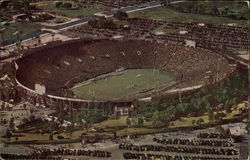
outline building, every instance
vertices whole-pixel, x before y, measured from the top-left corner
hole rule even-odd
[[[119,104],[115,105],[114,110],[114,115],[117,117],[122,116],[126,116],[130,115],[134,112],[135,108],[133,104],[125,105],[117,105]]]

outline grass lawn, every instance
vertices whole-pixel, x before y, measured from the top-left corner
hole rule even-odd
[[[196,22],[203,23],[222,24],[230,24],[235,23],[239,25],[247,25],[249,22],[246,20],[234,20],[229,18],[212,16],[208,15],[193,14],[189,13],[184,13],[173,10],[168,8],[162,7],[156,7],[158,8],[154,8],[146,10],[141,11],[133,12],[129,14],[129,17],[134,17],[150,19],[161,20],[169,22],[175,21],[186,22]]]
[[[110,120],[106,120],[102,122],[98,123],[96,123],[96,125],[104,128],[111,127],[127,127],[127,123],[126,122],[127,116],[123,116],[118,119]],[[131,122],[131,126],[135,126],[139,123],[137,123],[137,119],[135,118],[130,118]],[[144,126],[151,126],[152,124],[152,122],[146,122],[148,121],[144,122]]]
[[[124,117],[120,117],[120,118],[116,120],[117,119],[113,120],[106,120],[102,122],[95,124],[98,126],[106,128],[109,127],[125,127],[126,125],[126,120],[127,116],[122,116]]]
[[[20,135],[22,136],[18,137],[18,141],[47,141],[49,140],[49,136],[48,134],[44,134],[28,133],[20,133]],[[2,138],[2,140],[9,142],[14,142],[16,141],[16,137],[11,137],[9,140],[4,138]],[[13,135],[17,135],[19,134],[15,134]],[[0,140],[1,141],[1,138]]]
[[[125,128],[123,129],[118,131],[117,134],[119,136],[131,135],[142,134],[147,134],[158,133],[164,131],[165,128],[158,128],[160,129],[154,128]]]
[[[221,15],[226,8],[228,11],[227,17],[228,15],[229,17],[233,15],[240,16],[242,16],[246,18],[249,16],[249,11],[247,3],[242,1],[226,0],[228,1],[219,0],[221,1],[205,1],[201,0],[199,1],[187,1],[183,3],[178,3],[173,6],[184,8],[186,8],[186,6],[193,6],[198,7],[203,6],[203,12],[205,12],[207,14],[211,14],[215,8],[216,7]]]
[[[192,121],[194,120],[196,121],[201,118],[204,120],[204,123],[201,124],[205,124],[209,123],[209,120],[207,115],[203,115],[205,116],[191,117],[184,117],[175,121],[171,122],[173,125],[170,125],[169,128],[185,127],[192,126],[193,126]]]
[[[88,84],[84,84],[72,89],[74,93],[78,98],[97,99],[117,99],[127,97],[127,98],[132,96],[142,91],[148,90],[164,84],[168,83],[173,80],[172,76],[168,73],[155,70],[151,69],[134,69],[132,70],[125,70],[125,71],[118,75],[114,75],[95,81],[97,82],[92,82]]]
[[[3,39],[4,41],[12,39],[16,39],[17,37],[17,36],[21,37],[26,35],[35,31],[37,31],[41,29],[41,25],[35,24],[36,23],[24,22],[15,22],[11,23],[7,26],[0,26],[0,28],[6,28],[3,32]],[[17,31],[19,31],[20,35],[12,35]],[[2,42],[1,35],[0,37],[0,43]]]
[[[66,16],[72,17],[85,16],[89,16],[94,14],[95,13],[103,11],[107,9],[108,8],[100,5],[88,5],[84,8],[76,9],[59,9],[55,7],[55,3],[59,1],[44,1],[42,2],[36,3],[36,6],[42,9],[47,12],[53,12],[65,15]]]

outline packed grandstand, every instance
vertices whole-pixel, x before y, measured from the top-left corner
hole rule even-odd
[[[167,93],[171,89],[199,86],[212,84],[223,79],[234,70],[223,57],[207,49],[186,47],[186,46],[167,43],[160,43],[152,41],[136,40],[110,40],[106,39],[92,40],[77,40],[40,47],[27,53],[27,55],[17,61],[18,67],[16,75],[17,80],[23,85],[33,90],[34,90],[35,84],[41,84],[45,86],[47,94],[65,97],[69,97],[74,98],[75,96],[69,93],[69,89],[73,87],[74,85],[95,77],[105,74],[114,72],[120,69],[157,69],[169,73],[174,76],[175,84],[161,90],[161,94]],[[137,97],[141,98],[150,95],[145,93]],[[152,96],[152,91],[148,92]],[[130,97],[130,100],[135,97]]]

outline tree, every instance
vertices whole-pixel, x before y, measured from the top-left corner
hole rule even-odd
[[[217,15],[217,17],[220,13],[220,12],[216,6],[214,6],[213,11],[213,15]]]
[[[63,112],[59,112],[58,116],[58,120],[60,124],[63,124],[63,119],[64,121],[63,116],[64,118]]]
[[[93,27],[96,28],[97,27],[97,23],[98,21],[94,19],[92,19],[88,21],[88,24]]]
[[[22,3],[22,7],[23,5],[24,12],[28,13],[30,9],[30,4],[29,0],[23,0]]]
[[[114,14],[115,15],[113,16],[119,20],[123,20],[127,18],[128,18],[128,14],[125,12],[118,10],[120,11],[118,11]]]
[[[250,131],[250,118],[248,118],[247,121],[246,129],[249,135]]]
[[[166,119],[167,115],[166,114],[162,112],[156,111],[153,115],[153,125],[158,128],[164,124],[165,122],[166,124]]]
[[[29,118],[29,122],[30,120],[31,122],[35,120],[36,118],[32,113]]]
[[[66,128],[66,131],[71,137],[74,130],[74,125],[72,123],[70,126],[69,124]]]
[[[171,3],[167,0],[161,0],[161,4],[164,6],[169,6],[170,4]]]
[[[13,130],[15,126],[14,120],[13,116],[10,120],[9,125],[10,130]]]
[[[59,1],[60,2],[56,2],[55,5],[56,8],[61,8],[63,4],[63,3]]]
[[[130,127],[131,125],[131,121],[129,117],[127,117],[126,120],[127,127]]]
[[[200,14],[204,14],[205,10],[204,6],[201,4],[198,6],[198,13]]]
[[[25,111],[27,106],[25,102],[22,107],[23,107],[23,108]]]
[[[47,123],[49,124],[46,126],[45,127],[45,128],[48,132],[52,134],[54,130],[55,131],[57,128],[58,130],[58,124],[57,126],[56,122],[52,121]]]
[[[50,133],[49,134],[49,140],[53,140],[53,132],[58,129],[58,126],[56,122],[54,122],[54,118],[51,122],[48,122],[48,124],[44,126],[45,133],[46,132]]]
[[[75,115],[72,115],[71,118],[74,122],[79,123],[82,125],[84,125],[86,129],[87,129],[93,125],[93,123],[100,122],[106,119],[108,115],[102,108],[98,108],[100,107],[100,104],[90,104],[88,107],[83,109],[82,111]]]
[[[96,19],[88,21],[88,23],[91,27],[96,28],[114,28],[115,26],[114,22],[111,20],[105,18],[105,17],[101,17],[98,19]]]
[[[167,113],[175,115],[177,114],[177,107],[176,107],[172,105],[170,106],[166,109],[166,111]]]
[[[53,140],[53,134],[51,132],[49,135],[49,140]]]
[[[196,123],[195,119],[192,120],[192,125],[195,125]]]
[[[143,127],[144,121],[145,120],[141,117],[138,117],[138,125],[139,127]]]
[[[4,39],[5,41],[4,36],[5,32],[3,32],[7,29],[5,28],[0,28],[0,46],[3,45]]]
[[[51,34],[52,40],[53,41],[54,41],[55,33],[53,33]]]
[[[113,28],[114,26],[114,25],[113,21],[105,18],[106,17],[101,17],[98,21],[98,28]]]
[[[208,115],[209,121],[213,121],[214,119],[214,114],[212,109],[209,109],[208,111]]]
[[[215,128],[219,133],[224,134],[225,131],[223,127],[220,125],[221,126],[216,126]]]
[[[226,113],[231,113],[232,112],[231,107],[231,106],[228,101],[224,106],[225,106]]]
[[[5,102],[2,102],[1,106],[1,110],[4,110],[5,108]]]
[[[12,134],[9,128],[6,129],[5,137],[7,138],[11,138]]]
[[[197,121],[197,125],[201,125],[203,122],[204,124],[204,122],[203,118],[199,118]]]
[[[65,3],[61,6],[66,9],[71,9],[72,8],[72,4],[70,3]]]
[[[227,16],[229,11],[229,8],[226,7],[224,10],[225,12],[224,11],[225,15],[226,16]]]
[[[225,117],[225,113],[221,112],[216,114],[215,113],[214,119],[220,121],[224,118],[222,117]]]
[[[231,132],[229,128],[227,128],[224,132],[224,134],[228,137],[232,136],[231,135]]]
[[[20,0],[12,0],[12,5],[14,10],[21,10],[22,6],[20,2],[18,1]]]

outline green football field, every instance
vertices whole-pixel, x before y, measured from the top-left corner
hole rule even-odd
[[[104,78],[87,84],[77,85],[78,86],[71,89],[77,98],[89,99],[102,100],[107,99],[112,100],[121,98],[123,99],[130,98],[136,94],[137,94],[144,91],[161,86],[170,82],[173,80],[173,75],[172,77],[169,73],[157,70],[149,69],[134,69],[130,70],[126,70],[122,72],[119,74],[107,77]]]

